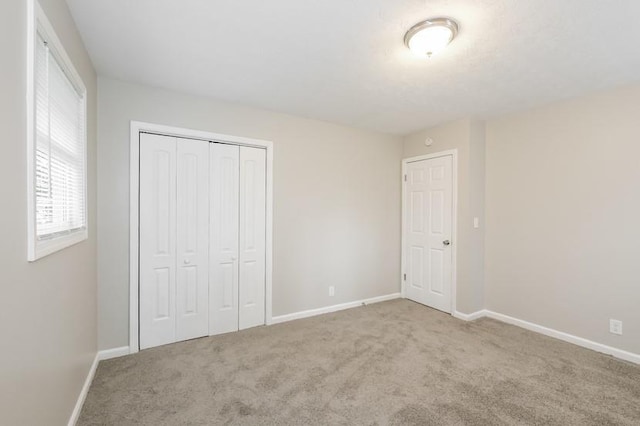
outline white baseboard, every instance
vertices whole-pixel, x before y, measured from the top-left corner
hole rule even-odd
[[[472,321],[483,317],[487,315],[485,310],[480,310],[470,314],[466,314],[458,311],[454,311],[452,315],[456,318],[466,321]]]
[[[620,359],[634,363],[640,364],[640,354],[637,354],[602,344],[583,338],[523,320],[513,317],[488,310],[481,310],[470,314],[466,314],[456,311],[452,315],[460,320],[470,321],[484,317],[488,317],[503,322],[529,330],[592,350],[613,356]]]
[[[382,302],[391,300],[401,298],[401,293],[395,293],[387,295],[339,304],[320,308],[303,311],[284,315],[276,316],[272,318],[271,324],[276,324],[293,320],[305,318],[319,315],[357,307],[359,306]]]
[[[79,417],[97,368],[99,361],[118,357],[129,354],[129,346],[122,347],[99,351],[96,355],[86,378],[68,423],[68,426],[74,426],[76,423]]]
[[[129,346],[125,346],[121,347],[98,351],[99,360],[106,360],[119,357],[130,354],[130,350]]]
[[[598,343],[593,341],[533,323],[488,310],[484,310],[484,316],[491,318],[554,338],[596,351],[613,356],[620,359],[634,363],[640,364],[640,354],[637,354]]]
[[[68,426],[75,426],[76,423],[79,417],[87,395],[89,390],[97,368],[99,360],[99,354],[96,354],[80,393],[68,423]]]

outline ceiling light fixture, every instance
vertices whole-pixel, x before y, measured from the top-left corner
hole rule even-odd
[[[405,35],[404,40],[405,45],[413,52],[417,55],[428,58],[442,50],[455,38],[458,32],[458,26],[456,22],[451,19],[439,17],[440,18],[432,18],[418,23],[409,29]]]

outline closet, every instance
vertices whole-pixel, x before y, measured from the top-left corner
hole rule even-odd
[[[266,149],[144,133],[140,133],[139,206],[139,340],[141,349],[204,336],[230,332],[265,324]]]

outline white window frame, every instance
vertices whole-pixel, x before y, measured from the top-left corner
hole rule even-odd
[[[27,0],[27,14],[28,18],[27,31],[27,162],[27,189],[28,201],[27,205],[28,219],[28,250],[27,257],[29,261],[34,261],[60,250],[88,239],[87,179],[87,91],[81,77],[74,67],[61,42],[37,0]],[[45,38],[49,48],[53,53],[62,69],[81,96],[82,94],[85,132],[83,136],[84,154],[83,163],[84,167],[83,178],[85,225],[82,230],[44,240],[39,241],[37,237],[36,216],[35,171],[35,120],[35,60],[37,37],[38,32]]]

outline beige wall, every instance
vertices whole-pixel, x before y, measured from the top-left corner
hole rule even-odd
[[[406,136],[403,145],[403,159],[453,149],[458,149],[458,192],[457,215],[457,263],[456,276],[457,280],[456,310],[468,314],[484,308],[484,243],[484,228],[482,221],[484,214],[484,124],[477,121],[465,119],[437,126]],[[473,229],[473,217],[478,217],[481,222],[480,228]],[[429,148],[423,143],[428,136],[435,142]]]
[[[0,334],[4,343],[0,352],[0,423],[8,425],[61,425],[67,423],[96,353],[96,212],[95,208],[96,166],[96,76],[63,0],[41,0],[42,5],[88,89],[89,240],[31,263],[26,262],[27,245],[26,152],[26,0],[3,0],[0,4],[0,50],[3,56],[0,71],[0,125],[2,132],[0,147],[0,190],[4,205],[1,222],[0,255],[2,269],[0,307]]]
[[[486,188],[486,258],[487,308],[502,313],[628,351],[640,353],[640,207],[640,86],[631,86],[492,120],[487,123]],[[608,332],[610,318],[622,320],[624,334],[619,337]]]
[[[129,122],[135,120],[274,141],[274,225],[273,314],[280,315],[399,292],[400,204],[400,170],[402,150],[401,138],[186,95],[99,78],[99,187],[99,332],[100,348],[104,349],[128,345],[129,145]],[[336,296],[328,297],[328,285],[335,285]]]

